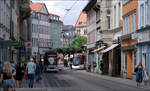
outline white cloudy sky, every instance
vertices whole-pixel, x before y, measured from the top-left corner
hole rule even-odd
[[[59,15],[61,20],[63,21],[65,25],[74,25],[76,22],[80,14],[80,13],[84,7],[85,7],[88,2],[88,0],[31,0],[34,2],[40,2],[45,3],[47,7],[49,12],[52,13]],[[72,8],[68,13],[66,9],[70,9],[72,6]]]

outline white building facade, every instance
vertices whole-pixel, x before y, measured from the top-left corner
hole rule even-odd
[[[138,54],[136,55],[138,55],[137,59],[139,60],[137,61],[142,63],[144,68],[147,68],[150,73],[150,60],[149,62],[150,58],[150,0],[139,0],[138,3],[138,29],[134,35],[136,35],[135,37],[138,41],[137,48]]]

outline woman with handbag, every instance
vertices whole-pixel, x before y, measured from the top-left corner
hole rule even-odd
[[[12,69],[11,64],[7,61],[5,61],[3,66],[3,70],[1,76],[2,81],[3,79],[3,85],[4,91],[13,91],[13,88],[15,88],[15,81],[12,73]]]

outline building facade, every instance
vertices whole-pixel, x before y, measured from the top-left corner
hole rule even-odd
[[[138,40],[137,49],[137,60],[141,62],[142,62],[143,66],[143,67],[148,69],[148,72],[150,72],[150,60],[149,62],[150,58],[150,11],[149,13],[150,7],[150,1],[148,0],[141,0],[143,1],[138,1],[138,21],[139,19],[138,26],[138,31],[137,29],[136,33],[133,34],[133,37]]]
[[[31,51],[31,55],[33,56],[37,56],[41,55],[45,53],[45,51],[49,50],[50,46],[51,48],[50,39],[50,28],[49,17],[49,13],[44,3],[36,3],[30,2],[30,7],[32,11],[31,14],[30,20],[31,24],[30,23],[31,39],[31,45],[32,43]]]
[[[62,47],[64,47],[71,44],[72,40],[76,37],[75,32],[75,27],[72,25],[64,25],[62,28],[62,34],[61,32],[62,38]]]
[[[97,33],[96,28],[96,13],[93,8],[94,8],[94,7],[96,4],[97,0],[90,0],[86,6],[83,10],[83,12],[86,12],[87,16],[87,53],[86,51],[87,55],[86,53],[87,59],[86,57],[87,61],[87,63],[86,63],[88,68],[89,65],[91,65],[91,67],[90,71],[94,72],[92,71],[94,71],[93,62],[96,61],[92,58],[94,58],[94,51],[93,53],[96,43],[96,31]]]
[[[87,14],[85,12],[81,12],[79,17],[75,25],[75,32],[78,37],[78,35],[83,36],[87,36],[87,24],[86,26],[87,22]]]
[[[2,41],[1,40],[10,40],[10,23],[11,11],[10,13],[11,9],[10,4],[10,0],[7,0],[7,2],[3,2],[5,1],[3,0],[0,1],[0,61],[7,60],[11,60],[7,58],[8,54],[10,57],[10,54],[6,53],[11,51],[6,49],[8,48],[3,48],[6,46],[7,47],[11,46],[7,43],[7,44],[3,42],[2,44]],[[6,51],[8,52],[3,52]],[[1,45],[5,45],[3,46]],[[6,55],[3,55],[4,54]]]
[[[2,55],[0,57],[1,60],[12,60],[16,62],[19,60],[24,61],[24,60],[26,56],[25,45],[24,45],[27,40],[28,42],[28,35],[27,37],[28,29],[28,19],[30,15],[29,0],[23,0],[25,1],[17,0],[1,0],[0,3],[0,36],[0,40],[2,40],[0,44],[4,46],[3,47],[2,50],[0,47],[0,55],[2,52]],[[9,50],[6,48],[4,48],[8,46],[10,47]],[[6,57],[9,55],[10,55],[10,57]],[[20,23],[20,27],[19,25]],[[8,54],[9,53],[11,54]]]
[[[51,30],[50,33],[51,47],[51,48],[55,48],[63,46],[62,45],[61,36],[62,30],[63,22],[58,19],[61,17],[55,14],[50,13],[49,18],[51,28],[50,26],[51,29],[49,30]]]
[[[122,34],[121,39],[121,58],[122,56],[121,64],[122,62],[121,67],[121,72],[123,77],[131,78],[134,77],[134,67],[136,66],[137,62],[137,49],[135,45],[137,44],[137,40],[132,38],[132,34],[138,29],[138,0],[125,0],[127,1],[122,1],[123,13],[122,12],[123,22]]]

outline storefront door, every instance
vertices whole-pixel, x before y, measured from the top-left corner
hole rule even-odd
[[[132,61],[133,63],[132,58],[132,51],[128,51],[127,56],[127,73],[128,77],[131,77],[133,72],[132,69],[133,71],[133,67],[132,63],[133,65]]]

